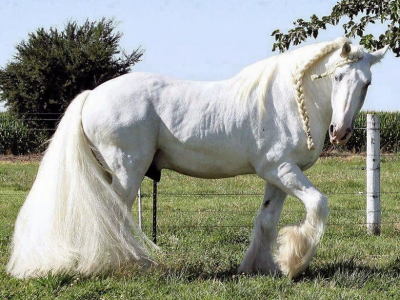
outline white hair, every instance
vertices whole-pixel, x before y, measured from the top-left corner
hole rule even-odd
[[[303,125],[303,128],[307,136],[307,140],[308,148],[311,150],[315,149],[314,141],[313,140],[310,129],[309,118],[306,107],[303,85],[303,81],[305,72],[315,65],[318,61],[334,51],[342,47],[346,42],[351,43],[349,39],[341,37],[333,41],[316,44],[306,48],[303,53],[307,53],[308,55],[298,63],[292,78],[295,92],[295,98],[297,102],[299,111]],[[350,52],[347,57],[338,60],[325,72],[319,75],[312,75],[310,79],[314,80],[332,75],[337,67],[354,62],[362,58],[364,54],[362,47],[356,46],[352,46]]]
[[[55,133],[42,161],[34,184],[18,216],[11,245],[11,256],[6,271],[17,278],[37,277],[49,274],[77,272],[86,275],[96,274],[123,267],[135,262],[146,267],[154,263],[150,257],[150,249],[157,247],[149,241],[134,222],[122,199],[107,181],[104,170],[93,154],[82,128],[81,119],[82,107],[89,92],[84,92],[70,104]]]
[[[295,56],[294,60],[296,65],[293,73],[292,80],[294,87],[295,98],[297,103],[304,130],[307,136],[307,145],[310,150],[316,149],[314,143],[310,129],[309,118],[306,107],[303,85],[304,74],[319,61],[324,57],[343,46],[346,42],[350,43],[349,39],[341,37],[332,41],[315,44],[289,52],[288,55]],[[239,87],[237,99],[242,101],[248,99],[254,92],[259,106],[260,112],[264,112],[265,108],[264,104],[268,86],[278,67],[278,55],[270,58],[260,61],[243,69],[235,78],[234,83],[239,83]],[[312,76],[313,80],[329,76],[334,72],[337,67],[356,61],[362,58],[364,53],[361,47],[357,46],[352,46],[351,51],[348,57],[339,60],[328,70],[324,73]]]
[[[239,73],[234,77],[234,83],[239,83],[239,88],[237,98],[240,101],[246,101],[254,92],[261,112],[265,111],[264,101],[266,94],[268,90],[268,86],[277,69],[278,61],[275,56],[270,58],[259,61],[245,68]]]

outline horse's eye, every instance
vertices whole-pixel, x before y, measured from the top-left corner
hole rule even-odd
[[[343,76],[342,74],[338,74],[336,75],[335,76],[335,81],[338,82],[342,80]]]

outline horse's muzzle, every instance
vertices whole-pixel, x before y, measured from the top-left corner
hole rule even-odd
[[[345,128],[338,128],[333,124],[331,124],[329,128],[329,130],[330,142],[333,144],[345,145],[348,141],[352,135],[353,131],[350,127],[343,129]]]

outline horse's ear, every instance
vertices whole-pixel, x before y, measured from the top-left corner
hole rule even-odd
[[[383,58],[387,51],[389,47],[388,45],[372,53],[370,53],[369,57],[370,65],[372,65],[378,62]]]
[[[343,58],[347,58],[349,56],[351,49],[351,47],[349,43],[347,42],[346,41],[343,45],[341,54],[339,55]]]

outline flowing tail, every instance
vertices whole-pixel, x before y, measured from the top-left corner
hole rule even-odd
[[[13,276],[20,278],[43,276],[49,273],[79,273],[85,275],[92,275],[118,269],[134,263],[148,267],[154,263],[149,256],[153,245],[135,224],[126,206],[107,180],[106,173],[95,157],[83,131],[82,124],[82,107],[90,92],[86,91],[78,96],[70,105],[60,123],[43,158],[34,184],[18,216],[11,245],[11,257],[6,270]]]

